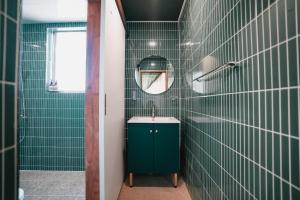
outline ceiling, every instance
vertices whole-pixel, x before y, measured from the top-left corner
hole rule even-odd
[[[87,0],[23,0],[22,11],[22,23],[45,23],[66,22],[83,22],[87,21]]]
[[[184,0],[122,0],[124,10],[127,22],[128,21],[177,21],[180,14],[180,13],[182,6]]]
[[[87,0],[23,0],[22,11],[22,23],[44,23],[67,22],[85,22],[87,19]],[[131,21],[177,21],[181,11],[182,5],[184,0],[122,0],[124,11],[126,16],[126,20]]]

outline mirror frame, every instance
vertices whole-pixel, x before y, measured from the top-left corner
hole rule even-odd
[[[159,95],[164,93],[171,89],[175,81],[175,69],[172,63],[166,58],[162,56],[158,55],[149,55],[141,59],[138,63],[135,68],[135,81],[139,88],[140,89],[147,94],[152,95]],[[173,74],[173,80],[169,87],[168,86],[168,82],[169,80],[170,79],[166,78],[166,86],[164,91],[159,93],[150,93],[146,91],[142,88],[142,73],[146,73],[148,72],[152,73],[167,72],[168,70],[151,69],[149,70],[139,70],[140,63],[144,60],[148,58],[155,57],[159,57],[167,60],[167,64],[171,64],[172,68],[172,70],[171,70]],[[141,83],[138,83],[138,79],[140,79],[139,82]],[[138,73],[138,78],[137,76]]]

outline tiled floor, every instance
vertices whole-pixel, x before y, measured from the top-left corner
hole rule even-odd
[[[84,172],[72,172],[66,171],[68,172],[46,171],[20,171],[20,188],[24,189],[25,195],[25,200],[85,200],[85,176]]]
[[[25,191],[25,200],[85,200],[85,176],[84,172],[72,172],[42,171],[20,171],[20,187]],[[167,176],[134,176],[134,187],[130,188],[127,184],[124,184],[120,192],[118,200],[191,200],[189,193],[183,180],[179,179],[178,185],[177,189],[173,187],[170,178]]]
[[[134,187],[130,188],[126,182],[123,186],[120,192],[118,200],[192,200],[189,194],[186,186],[183,180],[179,178],[178,187],[174,188],[169,177],[153,176],[134,176]]]

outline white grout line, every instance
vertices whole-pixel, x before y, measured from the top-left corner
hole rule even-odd
[[[8,85],[15,86],[18,84],[14,82],[12,82],[0,80],[0,84],[4,85]],[[3,75],[4,77],[4,74]]]
[[[241,34],[241,38],[243,42],[242,43],[242,57],[246,57],[246,52],[244,52],[244,49],[246,48],[248,51],[247,44],[247,32],[245,29],[244,35],[242,31]],[[244,142],[245,145],[247,143],[246,134],[245,135],[247,126],[243,126],[243,130],[244,138],[243,136]],[[244,15],[245,20],[246,18],[246,4],[244,7],[245,10],[241,10],[241,15],[245,14]],[[243,172],[244,170],[244,175],[242,176],[246,177],[246,161],[244,158],[244,167]],[[243,104],[243,108],[245,108],[245,101],[246,97],[244,93],[243,95],[243,99],[242,104]],[[244,91],[246,89],[244,79],[242,82],[243,86],[242,85]],[[246,155],[246,145],[243,146],[244,150],[244,154]],[[243,116],[244,122],[246,118],[245,116],[245,112],[243,112]],[[244,193],[244,197],[241,199],[246,199],[246,193]],[[245,179],[244,177],[244,183],[246,180]],[[242,19],[241,17],[241,21],[242,23]],[[251,194],[249,190],[248,192]],[[246,185],[246,183],[243,184]],[[242,69],[245,70],[247,69]],[[245,44],[245,48],[244,47]]]
[[[279,42],[276,43],[276,44],[272,46],[270,44],[270,47],[262,50],[260,52],[258,49],[259,47],[257,46],[257,52],[254,54],[248,57],[244,58],[243,58],[240,60],[235,62],[240,63],[248,59],[256,56],[256,57],[265,52],[271,50],[276,47],[279,47],[281,45],[299,37],[300,37],[300,34],[297,35],[292,37],[286,40]],[[234,38],[233,36],[232,38],[231,38],[227,40],[222,44],[220,45],[216,48],[209,54],[206,56],[210,56],[212,55],[216,52],[226,44]],[[191,67],[190,70],[194,69],[194,68],[198,67],[201,62],[200,60],[200,62]]]
[[[183,12],[184,12],[187,1],[188,0],[184,0],[182,5],[180,13],[177,21],[180,22]]]
[[[250,157],[248,157],[240,152],[239,152],[225,144],[221,141],[218,140],[207,133],[201,130],[197,127],[188,122],[184,122],[188,124],[199,132],[200,132],[204,134],[211,139],[228,149],[232,151],[241,157],[242,157],[246,160],[247,160],[251,163],[257,166],[261,169],[263,169],[268,173],[269,173],[274,176],[278,178],[281,182],[284,182],[289,185],[298,190],[300,190],[300,187],[297,186],[292,184],[292,183],[287,180],[284,179],[280,176],[269,170],[263,166],[259,163],[255,162],[256,161],[248,158]],[[213,159],[212,157],[211,159]]]
[[[274,137],[274,133],[270,133],[272,134],[271,143],[272,152],[271,154],[272,158],[267,158],[267,160],[271,160],[272,164],[272,171],[274,172]],[[270,46],[272,46],[272,42],[271,23],[271,9],[269,12],[269,38]],[[270,195],[273,199],[275,195],[275,186],[274,182],[275,180],[273,175],[272,177],[272,196]],[[273,91],[270,92],[271,98],[271,111],[268,112],[274,113],[273,108],[274,103],[273,96]],[[273,79],[273,69],[271,66],[271,88],[275,87],[274,86]],[[274,130],[274,115],[271,115],[271,129]],[[273,66],[273,54],[271,49],[270,52],[270,65]],[[277,12],[276,11],[276,15],[275,18],[277,16]],[[269,193],[267,192],[266,192],[267,194]],[[267,117],[267,112],[266,115]],[[270,184],[269,182],[268,185]],[[273,34],[275,34],[274,32]],[[276,4],[275,5],[276,7]],[[268,196],[267,197],[268,199]]]
[[[289,50],[289,44],[291,42],[289,42],[287,43],[286,44],[286,51],[287,69],[287,78],[288,86],[290,86],[290,73]],[[289,180],[291,183],[291,139],[289,139],[288,142],[288,148],[289,156],[288,154],[289,176]],[[287,90],[288,100],[288,134],[291,135],[290,124],[291,121],[290,116],[290,90]],[[286,37],[287,39],[289,34],[288,29],[288,23],[287,16],[288,8],[287,1],[285,1],[285,18],[286,28],[285,26],[286,32]],[[289,194],[290,200],[292,200],[292,188],[290,184],[289,189]]]
[[[208,115],[201,113],[199,113],[192,111],[189,112],[196,114],[197,115],[203,115],[207,117],[222,121],[227,122],[234,124],[241,125],[239,126],[244,126],[255,129],[260,130],[264,132],[268,132],[273,133],[279,135],[280,138],[282,136],[290,138],[297,140],[300,140],[300,138],[295,136],[284,134],[283,133],[269,130],[258,127],[252,126],[253,125],[244,124],[239,122],[226,119],[214,116]],[[254,103],[253,106],[254,108]],[[254,120],[254,117],[253,118]]]
[[[259,75],[258,77],[259,84],[259,88],[266,88],[266,70],[265,66],[266,62],[266,58],[265,55],[266,51],[262,54],[263,58],[263,63],[260,63],[259,61],[259,68],[263,68],[264,78],[262,81],[260,78],[260,69],[257,70]],[[262,28],[261,26],[262,33],[263,49],[266,49],[265,42],[265,30],[264,15],[261,15],[261,17],[262,23],[261,21]],[[261,113],[262,108],[261,103],[262,94],[260,91],[258,94],[258,101],[259,109],[258,107],[259,113],[259,127],[263,126],[262,125],[262,121],[260,113]],[[263,151],[261,144],[261,137],[266,137],[266,134],[262,135],[262,131],[260,129],[259,132],[259,152],[261,152]],[[263,175],[261,170],[259,170],[259,177],[261,181]],[[262,186],[260,186],[260,199],[262,199]],[[260,154],[259,159],[259,163],[261,164],[262,162],[261,153]],[[263,9],[263,1],[261,1],[261,6]],[[264,125],[266,126],[266,122],[266,120]],[[266,184],[267,180],[266,178],[265,183]],[[260,185],[262,184],[260,180]],[[265,153],[265,157],[266,159],[266,155]],[[256,30],[258,31],[257,28]],[[257,37],[258,39],[258,34]],[[265,114],[266,116],[266,111]],[[266,127],[264,128],[267,129]],[[266,143],[266,138],[265,141]],[[265,189],[267,188],[266,186]],[[271,44],[270,45],[271,47]],[[264,86],[261,86],[262,85]],[[266,96],[266,93],[265,94]],[[266,106],[265,107],[266,109]]]
[[[18,79],[19,70],[20,60],[20,51],[19,53],[20,47],[20,28],[21,10],[22,12],[21,7],[22,5],[21,0],[17,0],[17,18],[16,22],[17,26],[16,33],[16,47],[15,52],[16,50],[15,67],[15,88],[14,86],[15,91],[14,96],[15,94],[14,105],[14,111],[15,109],[14,118],[15,122],[14,123],[14,129],[15,127],[14,134],[15,139],[14,142],[15,146],[16,144],[15,153],[15,159],[14,157],[15,164],[14,168],[15,172],[15,178],[14,176],[15,182],[16,183],[18,183],[18,173],[19,175],[18,169],[18,165],[17,167],[19,155],[18,142],[19,140],[18,135],[19,137],[18,130],[18,119],[19,119],[17,115],[18,115],[18,93],[19,89],[18,84],[19,80]],[[19,188],[15,187],[15,194],[17,195],[16,198],[20,198],[18,196],[18,189]]]
[[[299,91],[299,86],[274,89],[273,86],[273,79],[271,79],[271,81],[272,89],[262,89],[264,90],[259,89],[258,91],[252,91],[255,92],[259,92],[259,106],[260,104],[260,92],[264,92],[269,91],[271,92],[271,99],[272,103],[274,101],[273,96],[273,91],[279,91],[280,111],[280,121],[281,123],[281,109],[282,111],[281,104],[281,91],[284,89],[288,89],[286,90],[293,89],[297,89],[298,91],[298,97],[300,97]],[[279,46],[282,44],[287,43],[292,40],[296,38],[297,42],[297,55],[298,71],[299,69],[299,57],[298,59],[299,51],[298,46],[299,32],[296,36],[280,43],[277,42],[277,44],[272,46],[272,44],[270,40],[270,48],[267,49],[263,48],[265,49],[259,53],[264,53],[264,67],[266,63],[265,51],[271,50],[275,47],[278,47],[278,56],[280,56]],[[279,134],[280,138],[280,158],[282,155],[281,144],[281,140],[282,136],[286,136],[282,134],[281,133],[282,128],[280,123],[280,134],[271,130],[272,136],[272,157],[274,157],[274,148],[273,144],[274,138],[274,134]],[[229,94],[221,94],[217,95],[211,95],[192,97],[184,97],[183,99],[189,100],[194,98],[209,97],[213,97],[220,96],[221,98],[229,96],[227,95]],[[274,177],[278,177],[274,175],[272,177],[273,181],[272,185],[273,191],[273,198],[274,196],[274,188],[275,190],[274,181]],[[273,121],[274,116],[272,114],[272,130],[274,130],[274,119]],[[277,21],[277,40],[279,40],[278,25],[278,20]],[[267,120],[266,111],[266,106],[265,108],[265,124],[267,124]],[[295,137],[296,138],[292,137],[289,133],[289,143],[291,138],[293,138],[299,140],[299,138]],[[265,174],[266,180],[266,186],[267,186],[267,174],[270,172],[266,170],[267,173]],[[238,92],[238,94],[241,94],[250,93],[247,91],[243,92]],[[267,158],[267,151],[265,147],[265,157]],[[265,96],[264,102],[267,103],[267,96]],[[265,129],[263,129],[259,128],[260,131],[265,130],[267,129],[267,125]],[[299,77],[299,70],[298,73],[298,83],[300,82]],[[272,168],[274,171],[274,161],[272,164]],[[277,6],[277,0],[273,5]],[[281,196],[282,194],[282,182],[281,184]],[[279,82],[280,80],[280,72],[279,67]],[[280,163],[280,168],[281,172],[282,170],[281,167],[282,163]],[[290,184],[290,190],[291,192],[291,187],[295,187]],[[278,65],[280,65],[280,58],[278,58],[279,60]],[[271,58],[271,67],[273,62]],[[290,116],[290,107],[289,109],[289,118]],[[273,74],[272,68],[271,70],[271,74]],[[261,120],[259,120],[259,124],[261,124]],[[282,181],[288,183],[284,180],[280,179]],[[230,93],[229,95],[232,94],[237,94],[235,93]],[[268,141],[266,137],[265,142]],[[288,59],[288,53],[287,55],[287,61]],[[261,62],[258,59],[257,62]],[[260,133],[260,138],[261,136],[262,133]],[[299,120],[299,125],[300,123],[300,118]],[[266,70],[263,71],[266,73]],[[279,177],[282,175],[282,171],[281,174]],[[277,19],[278,19],[278,15],[277,17],[276,15]],[[269,26],[270,28],[270,24],[269,22]],[[287,48],[288,50],[288,46],[287,44]],[[273,55],[271,52],[271,56]],[[258,68],[258,72],[259,74],[259,70]],[[272,109],[273,111],[273,107],[272,105]],[[291,156],[290,154],[289,152],[289,156]],[[266,191],[267,191],[267,187],[266,187]],[[266,161],[267,163],[267,159],[266,158]],[[283,160],[279,161],[282,162],[282,161]],[[278,9],[277,12],[278,14]],[[258,49],[258,44],[257,47]],[[250,57],[251,58],[254,56]],[[289,95],[289,90],[288,93]],[[289,145],[290,147],[290,142]],[[291,193],[290,196],[291,198]],[[271,40],[271,36],[270,39]]]
[[[0,11],[0,14],[3,15],[6,18],[16,23],[16,24],[18,24],[18,21],[11,17],[4,12],[2,11]],[[6,5],[6,4],[5,4]],[[7,6],[6,7],[7,7]]]
[[[255,17],[251,20],[245,25],[235,33],[222,43],[216,48],[213,49],[215,50],[208,55],[211,55],[216,51],[223,46],[228,43],[228,41],[232,40],[236,35],[241,34],[243,30],[247,28],[247,27],[251,25],[252,22],[257,21],[257,20],[260,16],[262,17],[264,13],[265,12],[267,12],[268,9],[267,9],[263,12],[259,14],[259,15]],[[192,52],[191,57],[196,51],[197,53],[197,49],[201,47],[202,44],[198,46],[195,51]],[[208,39],[210,35],[208,35],[205,39],[204,38],[202,43],[203,43]],[[270,7],[269,5],[269,10],[272,6],[276,6],[276,0]],[[217,27],[210,31],[212,32],[209,34],[213,33],[213,32]],[[267,50],[271,48],[271,47],[267,49]],[[193,68],[196,66],[191,67]],[[199,29],[198,32],[200,29],[199,27]],[[265,48],[264,50],[266,50]]]
[[[5,148],[1,149],[0,152],[1,154],[6,152],[7,151],[8,151],[17,147],[16,143],[15,145]],[[5,157],[5,156],[4,155],[4,157]]]
[[[287,87],[283,87],[268,89],[262,89],[246,91],[238,92],[223,93],[207,95],[201,95],[195,96],[184,98],[182,99],[187,99],[202,98],[215,97],[220,96],[224,96],[240,94],[258,93],[260,92],[277,91],[283,90],[296,89],[300,89],[300,85],[298,86]]]
[[[225,169],[223,165],[218,164],[218,162],[212,157],[211,157],[209,153],[202,148],[199,144],[192,140],[191,141],[195,143],[199,148],[200,149],[217,165],[234,181],[238,184],[239,184],[241,189],[243,188],[246,192],[250,194],[250,196],[251,196],[256,199],[254,195],[243,186],[243,183],[241,183],[237,180]],[[230,147],[219,141],[200,130],[200,132],[201,132],[208,136],[209,138],[214,140],[220,143],[221,145],[231,150],[237,154],[239,154],[236,152]],[[209,175],[208,171],[207,173],[208,175],[217,186],[217,188],[223,190],[223,188],[221,189],[214,181]],[[197,162],[202,166],[200,162],[197,158],[195,155],[195,157]],[[193,128],[198,129],[191,124],[190,124]],[[242,157],[246,157],[241,154],[240,156]],[[202,167],[205,171],[206,173],[206,169],[203,167]],[[193,154],[192,151],[191,153]],[[245,168],[245,163],[244,166]]]
[[[219,22],[219,23],[215,25],[215,26],[210,32],[202,41],[199,45],[191,54],[191,56],[202,46],[204,42],[208,40],[212,34],[219,26],[228,16],[233,9],[240,3],[240,0],[238,0],[234,6],[228,12]],[[205,25],[206,21],[209,19],[210,15],[211,14],[215,13],[213,12],[215,8],[217,5],[220,1],[218,1],[214,7],[213,9],[211,9],[210,13],[207,17],[205,21],[203,22],[197,30],[193,38],[192,36],[191,41],[194,41],[196,36],[197,36],[200,31],[201,30],[203,29],[202,26]],[[222,46],[228,41],[236,35],[241,32],[242,29],[239,30],[241,31],[239,31],[232,36],[228,37],[230,38],[226,40],[220,45],[218,45],[218,47]],[[223,40],[224,39],[220,40],[223,41]],[[216,48],[214,49],[219,49],[217,48]],[[210,53],[209,55],[211,55]]]
[[[297,56],[296,54],[297,60],[297,71],[298,85],[300,85],[300,61],[299,54],[300,56],[299,47],[300,49],[299,42],[299,37],[296,40],[296,50]],[[300,2],[296,1],[295,0],[296,4],[296,21],[296,32],[299,36],[299,26],[298,17],[297,15],[300,15],[300,10],[298,10],[298,4],[300,4]],[[298,99],[298,112],[299,114],[300,112],[300,89],[297,89]],[[300,136],[299,134],[300,130],[300,116],[298,113],[298,137]],[[299,161],[298,166],[300,166],[300,139],[298,143],[299,148],[298,153],[298,157]]]
[[[6,42],[7,36],[7,21],[6,17],[4,17],[3,40],[3,55],[0,56],[3,56],[3,60],[2,67],[3,65],[2,76],[2,80],[6,80],[6,75],[5,77],[6,71],[6,46],[7,40]],[[5,105],[5,85],[2,84],[2,98],[3,96],[2,103],[2,111],[4,111],[4,112],[0,113],[2,114],[2,147],[5,147],[5,110],[6,106]],[[1,162],[3,167],[2,168],[2,181],[1,179],[2,185],[1,183],[2,191],[2,199],[4,199],[5,183],[5,154],[3,154]],[[6,12],[7,8],[7,2],[8,1],[4,0],[4,5],[5,5],[4,9]],[[1,14],[5,16],[7,16],[2,13]]]

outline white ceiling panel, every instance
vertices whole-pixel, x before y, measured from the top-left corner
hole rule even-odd
[[[23,0],[22,11],[22,19],[23,23],[45,23],[66,22],[87,22],[87,0]]]

